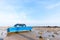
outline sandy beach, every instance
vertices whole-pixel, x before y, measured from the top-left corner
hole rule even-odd
[[[3,40],[47,40],[42,38],[37,37],[35,33],[32,31],[33,32],[28,31],[30,32],[26,32],[14,33],[8,33],[7,37]],[[32,28],[35,30],[46,31],[46,30],[49,31],[55,32],[60,31],[60,28]],[[58,36],[54,37],[49,40],[60,40],[60,37]]]

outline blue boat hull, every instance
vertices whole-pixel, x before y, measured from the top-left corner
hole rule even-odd
[[[20,32],[27,31],[31,31],[32,29],[32,27],[11,27],[7,29],[9,33],[10,32]]]

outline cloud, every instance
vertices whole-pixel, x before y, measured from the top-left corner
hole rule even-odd
[[[51,13],[50,17],[47,17],[47,19],[43,21],[43,24],[50,25],[60,26],[59,23],[60,25],[60,13],[56,13],[52,15]]]
[[[18,23],[27,23],[28,22],[28,18],[27,18],[25,13],[15,14],[11,13],[7,14],[2,13],[1,15],[0,13],[0,24],[3,24],[0,26],[4,25],[8,26],[6,25],[12,25]]]
[[[24,23],[28,25],[31,25],[29,24],[34,25],[34,23],[38,23],[36,19],[35,21],[31,19],[29,19],[29,17],[27,16],[27,12],[21,11],[23,12],[19,11],[21,12],[16,12],[15,8],[16,9],[19,8],[17,9],[21,8],[21,4],[20,6],[15,6],[11,5],[8,3],[6,2],[8,1],[1,1],[0,4],[0,23],[1,25],[0,26],[4,26],[11,25],[18,23]],[[23,8],[23,7],[22,6],[22,8]]]
[[[35,18],[34,20],[33,16],[35,16],[37,14],[33,15],[33,13],[35,13],[35,11],[38,11],[37,10],[31,7],[32,9],[31,10],[32,10],[32,12],[29,9],[27,9],[27,7],[24,7],[24,3],[21,1],[21,3],[19,4],[19,3],[17,3],[18,2],[12,1],[12,4],[10,0],[10,3],[8,3],[7,1],[2,1],[0,0],[0,23],[1,25],[0,26],[5,26],[5,25],[8,26],[8,25],[13,25],[17,23],[24,23],[28,25],[31,25],[34,26],[35,25],[36,26],[36,25],[52,25],[52,24],[55,24],[55,25],[60,23],[60,19],[59,16],[58,16],[59,14],[56,14],[54,16],[53,15],[51,17],[46,18],[46,21],[44,17],[44,20],[40,20],[40,18],[39,18],[39,20]],[[54,8],[60,5],[60,3],[56,3],[56,4],[50,5],[45,8],[51,9]],[[46,2],[43,2],[43,1],[42,2],[41,1],[38,2],[38,1],[35,0],[35,1],[32,0],[35,3],[38,4],[38,6],[35,7],[37,8],[39,6],[40,9],[40,6],[39,5],[41,4],[46,4]],[[27,2],[28,3],[31,2],[31,0],[28,1],[26,0],[25,3]],[[18,6],[15,5],[14,4],[18,4]],[[31,13],[31,15],[27,15]],[[33,16],[31,16],[32,14]],[[44,10],[44,9],[41,9]],[[29,18],[32,17],[32,18]],[[20,8],[22,8],[20,9]],[[38,13],[40,13],[38,12]],[[20,1],[19,1],[20,2]],[[10,4],[11,3],[11,4]],[[34,5],[34,4],[33,5]],[[27,5],[28,6],[28,5]],[[21,11],[22,10],[22,11]],[[34,12],[33,11],[34,11]],[[29,16],[30,16],[30,17]],[[40,17],[40,16],[39,16]],[[32,19],[33,18],[33,19]]]
[[[14,6],[9,4],[9,2],[7,5],[7,1],[0,1],[0,23],[1,25],[0,26],[5,26],[12,25],[18,23],[26,23],[27,24],[31,22],[31,20],[30,22],[27,16],[27,12],[26,14],[23,10],[22,12],[20,11],[21,12],[16,12],[16,9],[22,8],[24,8],[20,6],[22,5],[18,6]]]
[[[58,2],[58,3],[50,5],[49,5],[45,8],[49,9],[52,9],[56,7],[60,6],[60,2]]]

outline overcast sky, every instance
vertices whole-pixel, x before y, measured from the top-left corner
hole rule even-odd
[[[39,25],[43,25],[41,26],[48,25],[56,25],[60,26],[60,0],[0,0],[0,26],[15,25],[13,24],[20,23],[24,23],[28,25],[38,26]]]

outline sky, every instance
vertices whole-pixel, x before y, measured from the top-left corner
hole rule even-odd
[[[23,23],[27,25],[36,26],[60,26],[60,0],[0,0],[0,26],[6,26],[13,25],[17,23]]]

